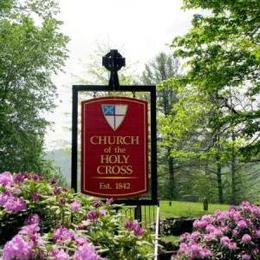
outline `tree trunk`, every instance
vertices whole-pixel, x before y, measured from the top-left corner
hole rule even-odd
[[[216,155],[216,159],[217,169],[216,173],[217,177],[218,191],[218,199],[219,203],[223,203],[224,202],[223,195],[222,178],[222,171],[221,171],[222,169],[220,161],[219,155]]]
[[[232,204],[236,204],[236,182],[235,184],[236,174],[235,156],[234,143],[235,139],[234,132],[232,132],[232,139],[233,143],[232,145],[231,162],[231,202]]]
[[[168,165],[169,181],[169,191],[170,199],[175,199],[176,197],[176,193],[175,176],[174,167],[173,162],[174,164],[174,159],[170,156],[171,150],[169,147],[167,153],[168,161]]]

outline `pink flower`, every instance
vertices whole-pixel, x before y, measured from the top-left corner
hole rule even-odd
[[[212,233],[208,234],[206,234],[205,233],[204,238],[206,241],[210,241],[216,239],[216,236]]]
[[[185,243],[181,243],[180,246],[179,250],[179,254],[185,254],[189,252],[189,246]]]
[[[193,227],[196,228],[204,228],[208,225],[208,221],[206,220],[195,220],[193,224]]]
[[[199,257],[200,254],[201,246],[197,244],[193,243],[190,247],[190,248],[192,255],[193,258],[198,257]]]
[[[239,204],[243,207],[249,207],[252,205],[247,201],[243,201]]]
[[[250,235],[246,234],[245,233],[242,237],[242,239],[243,243],[247,244],[247,243],[251,242],[252,239]]]
[[[106,202],[107,205],[111,205],[113,203],[114,199],[112,198],[108,198],[106,201]]]
[[[239,229],[243,229],[247,228],[248,225],[247,224],[245,220],[241,220],[237,222],[237,225]]]
[[[85,245],[80,246],[78,250],[75,252],[73,260],[96,260],[100,259],[100,258],[96,252],[95,248],[92,244],[88,243],[83,244]]]
[[[80,211],[81,205],[82,204],[78,201],[77,200],[73,201],[70,205],[71,210],[75,212],[76,212]]]
[[[191,237],[190,233],[186,232],[182,234],[180,238],[180,242],[183,242],[190,239],[190,235]]]
[[[260,238],[260,229],[259,229],[255,231],[255,234],[256,238]]]
[[[14,176],[14,181],[16,184],[20,184],[21,183],[27,178],[26,174],[22,173],[19,173]]]
[[[22,259],[30,259],[32,255],[32,252],[33,244],[29,242],[24,240],[22,236],[18,234],[19,235],[14,236],[13,239],[6,243],[3,250],[3,260]]]
[[[229,216],[228,212],[222,211],[218,211],[215,215],[217,221],[221,221],[225,220],[229,217],[228,214]]]
[[[68,229],[62,226],[58,228],[54,231],[53,238],[56,242],[58,242],[71,241],[74,237],[74,233]]]
[[[5,203],[12,197],[14,196],[10,193],[12,192],[1,192],[0,195],[0,205],[3,206],[4,206]]]
[[[32,195],[32,201],[35,202],[39,201],[40,197],[40,195],[36,192],[34,192],[30,195]]]
[[[130,219],[127,223],[126,221],[125,227],[126,229],[134,231],[134,234],[137,236],[142,236],[144,233],[144,229],[142,228],[141,227],[137,220],[131,221]]]
[[[213,233],[214,235],[218,237],[223,236],[223,231],[219,229],[216,228]]]
[[[211,224],[210,224],[206,226],[206,231],[209,233],[213,233],[215,230],[216,229],[215,226],[214,226]]]
[[[51,255],[52,259],[57,260],[69,260],[69,255],[62,249],[54,248],[56,249],[53,249],[50,253],[50,257]]]
[[[87,215],[87,219],[92,220],[90,221],[94,221],[97,220],[98,216],[96,212],[92,210],[88,212]]]
[[[231,242],[228,244],[228,248],[231,250],[236,250],[237,248],[237,244],[235,242]]]
[[[240,213],[237,209],[233,208],[231,208],[228,213],[229,213],[229,217],[232,218],[237,222],[242,218]]]
[[[10,196],[4,205],[5,210],[10,213],[16,213],[26,209],[27,207],[26,203],[23,199],[12,196]]]
[[[192,233],[190,237],[191,237],[192,240],[197,241],[201,236],[202,235],[198,232],[196,231]]]
[[[204,259],[208,257],[212,254],[210,250],[206,248],[204,248],[199,244],[193,243],[193,245],[192,243],[190,247],[189,251],[190,249],[191,258],[194,259]]]
[[[205,215],[201,217],[201,220],[206,221],[209,223],[211,223],[213,219],[211,215]]]
[[[257,256],[260,252],[260,250],[258,248],[254,248],[252,251],[253,254]]]
[[[34,214],[30,215],[26,218],[25,223],[27,225],[35,224],[39,224],[40,220],[40,218],[38,214]]]
[[[241,259],[244,260],[251,260],[251,256],[247,254],[243,254],[242,256],[241,254]]]
[[[4,172],[0,174],[0,184],[4,186],[11,185],[14,183],[13,176],[10,172]]]
[[[76,237],[75,240],[77,244],[81,246],[82,245],[88,242],[87,241],[85,238],[81,237]]]
[[[31,224],[29,225],[23,226],[20,232],[19,233],[19,234],[26,235],[26,236],[31,237],[38,232],[39,232],[40,228],[39,228],[38,224]]]
[[[209,257],[212,256],[212,252],[207,248],[203,248],[200,253],[201,258],[204,259]]]
[[[100,208],[99,213],[101,216],[106,216],[107,214],[107,210],[103,209],[101,209]]]
[[[223,246],[228,247],[229,243],[231,242],[229,238],[230,237],[224,236],[220,239],[220,242]]]
[[[17,235],[13,237],[10,241],[5,244],[3,252],[3,259],[5,260],[22,259],[20,260],[27,259],[36,259],[38,255],[35,255],[35,249],[44,245],[44,242],[39,233],[39,228],[37,224],[31,224],[33,225],[29,225],[22,227],[22,228]]]
[[[239,233],[237,229],[233,229],[235,230],[232,230],[232,234],[235,238]]]

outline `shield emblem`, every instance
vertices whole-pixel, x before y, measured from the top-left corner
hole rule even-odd
[[[127,112],[127,105],[123,104],[102,104],[102,111],[105,118],[108,124],[114,131],[117,130],[124,120]]]

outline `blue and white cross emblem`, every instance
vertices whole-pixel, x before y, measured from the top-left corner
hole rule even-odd
[[[115,131],[122,123],[125,118],[127,111],[128,106],[123,104],[102,104],[102,111],[105,118],[110,127]]]

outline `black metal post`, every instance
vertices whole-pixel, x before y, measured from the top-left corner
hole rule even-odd
[[[156,202],[157,206],[158,205],[157,194],[157,134],[156,115],[156,87],[154,86],[151,91],[150,101],[151,109],[151,115],[150,113],[151,119],[151,161],[152,181],[151,185],[152,195],[152,200]]]
[[[78,130],[78,92],[76,87],[74,85],[73,88],[72,107],[72,145],[71,164],[71,187],[75,190],[73,191],[77,192],[77,160],[78,144],[77,140]]]
[[[140,205],[138,205],[135,207],[134,214],[135,219],[139,221],[140,223],[142,220],[142,208],[141,207],[143,206]]]

